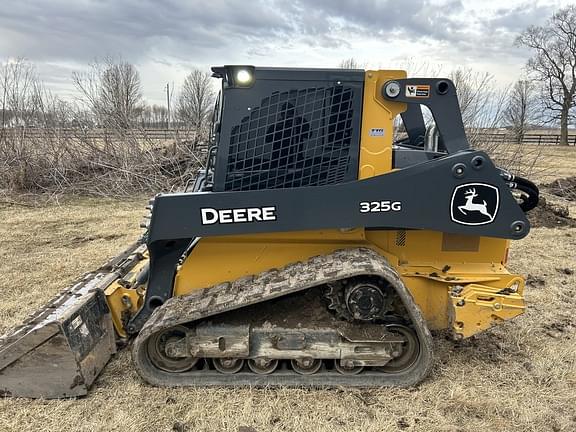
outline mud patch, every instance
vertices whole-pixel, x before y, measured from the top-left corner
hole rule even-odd
[[[567,275],[572,275],[574,274],[574,270],[570,269],[572,268],[558,268],[556,269],[559,273]]]
[[[527,215],[532,227],[544,227],[548,228],[563,227],[576,227],[576,220],[570,217],[568,207],[550,203],[543,197],[541,197],[537,207],[529,212]]]
[[[518,347],[510,343],[501,332],[495,330],[485,333],[481,333],[460,341],[455,341],[447,334],[446,340],[449,344],[450,348],[453,353],[458,352],[463,352],[467,356],[473,356],[475,359],[487,364],[504,364],[508,362],[513,358],[518,363],[529,361],[528,354]]]
[[[543,324],[542,327],[543,333],[552,338],[559,339],[565,337],[571,338],[570,336],[565,334],[574,328],[574,323],[572,317],[563,317],[554,322],[547,324]]]
[[[569,201],[576,201],[576,176],[566,177],[568,178],[554,180],[554,181],[547,185],[545,185],[549,192],[552,194],[565,199]]]
[[[177,432],[185,432],[189,430],[186,424],[182,422],[177,421],[173,423],[172,430],[172,431]]]
[[[545,285],[545,279],[542,277],[530,274],[529,273],[526,279],[526,285],[528,285],[534,287],[544,287]]]

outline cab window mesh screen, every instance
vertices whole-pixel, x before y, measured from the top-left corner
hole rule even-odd
[[[353,121],[353,89],[345,86],[323,88],[308,88],[274,93],[262,99],[259,107],[252,108],[249,115],[232,128],[225,181],[225,190],[251,190],[313,186],[337,183],[344,181],[349,170],[352,143]]]

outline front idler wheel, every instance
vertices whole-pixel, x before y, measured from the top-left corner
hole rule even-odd
[[[167,345],[178,341],[185,337],[188,329],[183,326],[176,326],[154,335],[150,337],[147,343],[147,353],[151,363],[157,368],[170,373],[178,373],[187,371],[193,368],[197,363],[199,359],[195,357],[178,357],[171,355],[167,349]]]
[[[410,328],[406,326],[398,324],[393,324],[388,326],[387,325],[387,330],[402,337],[404,340],[402,343],[401,349],[394,358],[381,368],[384,372],[393,373],[401,372],[410,368],[417,360],[420,353],[420,348],[418,338],[414,331]]]

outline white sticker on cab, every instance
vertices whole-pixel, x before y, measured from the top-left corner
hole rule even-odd
[[[376,137],[384,137],[385,133],[385,132],[384,128],[371,128],[369,131],[369,136]]]

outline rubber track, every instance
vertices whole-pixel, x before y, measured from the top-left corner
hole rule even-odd
[[[186,296],[173,297],[155,311],[134,341],[132,352],[135,367],[143,379],[156,386],[223,386],[227,387],[242,386],[304,386],[321,387],[352,386],[369,387],[393,385],[398,386],[412,386],[423,380],[429,373],[433,363],[432,338],[421,312],[396,272],[383,257],[371,249],[363,248],[337,250],[331,254],[313,257],[306,261],[291,264],[281,269],[276,269],[203,289]],[[368,369],[357,375],[343,375],[333,371],[324,370],[312,375],[302,375],[290,370],[279,370],[269,375],[262,375],[246,372],[228,375],[207,369],[194,370],[181,373],[170,373],[155,368],[147,357],[146,342],[151,336],[174,326],[190,323],[211,316],[339,280],[361,275],[371,275],[383,277],[394,287],[404,304],[420,341],[420,354],[416,363],[409,369],[400,373],[386,373]]]

